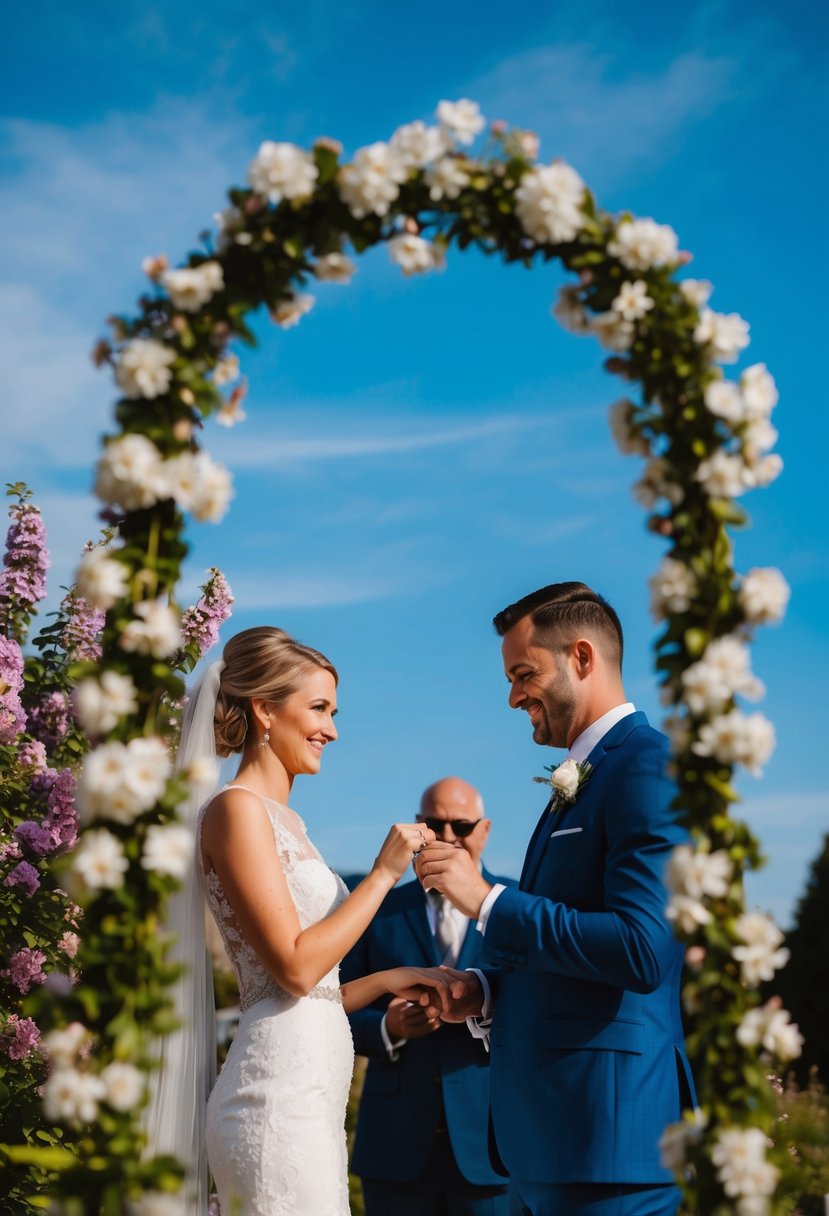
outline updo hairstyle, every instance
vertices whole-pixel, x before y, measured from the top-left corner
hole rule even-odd
[[[243,750],[252,727],[251,698],[259,698],[278,705],[299,688],[312,667],[319,667],[330,672],[337,683],[338,675],[335,668],[323,654],[296,641],[280,628],[261,626],[242,631],[227,642],[223,652],[224,667],[221,674],[214,719],[216,753],[223,758]]]

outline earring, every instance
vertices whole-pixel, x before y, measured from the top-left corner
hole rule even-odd
[[[269,743],[270,739],[270,735],[269,730],[266,729],[263,735],[262,739],[260,743],[260,747],[266,747]]]

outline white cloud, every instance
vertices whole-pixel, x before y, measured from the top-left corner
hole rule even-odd
[[[662,163],[677,152],[676,134],[692,122],[708,115],[726,94],[738,64],[727,57],[709,57],[699,51],[683,54],[653,73],[624,74],[616,60],[585,43],[564,43],[533,49],[504,60],[490,72],[465,86],[469,95],[477,99],[489,119],[503,118],[513,125],[533,128],[542,138],[542,158],[564,156],[582,173],[605,189],[640,163]]]

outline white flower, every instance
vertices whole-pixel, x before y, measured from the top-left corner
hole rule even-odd
[[[781,945],[784,939],[781,931],[767,915],[757,912],[740,915],[734,926],[736,935],[744,944],[732,948],[732,955],[741,965],[742,980],[751,987],[772,979],[775,971],[785,966],[790,954],[789,950]]]
[[[447,156],[442,158],[425,173],[425,180],[429,188],[430,200],[437,201],[445,197],[451,200],[457,199],[464,188],[468,185],[470,176],[468,164],[461,159],[451,156]]]
[[[660,498],[665,498],[673,505],[678,505],[684,497],[684,492],[681,486],[669,477],[671,467],[666,459],[657,456],[648,461],[642,477],[634,485],[633,490],[635,498],[647,509],[653,508]]]
[[[731,363],[736,361],[740,351],[749,345],[749,324],[737,314],[720,314],[706,308],[701,314],[700,319],[694,332],[694,339],[699,345],[709,347],[711,356],[716,362]]]
[[[551,778],[552,787],[569,801],[574,799],[580,783],[580,772],[578,764],[572,759],[567,759],[553,771]]]
[[[775,733],[772,723],[760,713],[746,715],[737,709],[701,725],[698,740],[692,744],[692,749],[697,755],[713,757],[724,764],[742,764],[755,775],[759,775],[763,765],[773,752],[775,744]]]
[[[69,1067],[75,1063],[83,1047],[91,1041],[92,1035],[86,1026],[79,1022],[74,1022],[69,1024],[64,1028],[51,1031],[43,1038],[43,1045],[50,1061],[55,1069]]]
[[[221,405],[216,414],[216,420],[219,425],[230,428],[245,420],[247,416],[242,405],[245,395],[244,386],[237,386],[228,399]]]
[[[129,433],[108,442],[97,466],[94,491],[103,502],[113,505],[117,504],[129,511],[149,507],[169,496],[164,477],[162,456],[157,447],[143,434]]]
[[[702,658],[687,668],[681,675],[684,700],[693,713],[700,714],[721,708],[735,695],[741,695],[757,700],[764,694],[764,686],[751,674],[749,650],[745,643],[735,634],[713,640],[706,648]]]
[[[163,599],[143,601],[134,605],[133,610],[136,616],[125,626],[118,643],[124,651],[149,655],[159,659],[167,658],[181,646],[181,632],[179,616]]]
[[[713,289],[712,285],[709,281],[688,279],[680,282],[679,287],[686,300],[700,311],[706,305]]]
[[[671,743],[673,752],[681,752],[686,749],[690,741],[691,735],[689,722],[686,718],[678,714],[668,714],[663,721],[663,728]]]
[[[150,338],[136,338],[129,342],[120,353],[115,371],[115,380],[128,399],[152,399],[167,393],[172,379],[171,366],[177,357],[175,351],[158,340]]]
[[[673,1172],[680,1172],[687,1163],[688,1152],[691,1147],[700,1140],[703,1130],[708,1121],[701,1109],[696,1108],[693,1119],[685,1119],[667,1126],[659,1142],[661,1163],[664,1168]]]
[[[580,336],[591,332],[590,321],[581,298],[580,289],[575,286],[565,286],[560,288],[556,302],[551,309],[552,314],[567,331]]]
[[[668,226],[658,224],[650,218],[622,220],[607,247],[608,253],[619,259],[626,268],[638,271],[645,271],[655,267],[674,264],[677,260],[678,241],[676,233]]]
[[[225,356],[218,361],[213,371],[213,381],[216,386],[221,387],[234,382],[239,377],[240,371],[240,364],[238,356],[232,353]]]
[[[774,380],[763,363],[749,366],[742,374],[740,378],[740,386],[746,405],[747,413],[750,418],[768,418],[778,400],[778,392]]]
[[[278,143],[264,140],[248,169],[248,180],[253,190],[258,194],[268,198],[271,203],[278,204],[283,198],[292,199],[308,198],[313,193],[318,176],[318,170],[311,156],[293,143]]]
[[[107,830],[99,829],[86,832],[82,837],[80,844],[71,856],[71,868],[91,890],[108,889],[117,889],[123,885],[123,876],[129,867],[121,842]]]
[[[85,758],[79,780],[76,802],[84,822],[102,818],[129,825],[138,815],[154,806],[164,791],[171,771],[170,757],[163,740],[157,737],[139,737],[126,743],[110,742],[90,752]],[[83,836],[82,848],[93,832]],[[100,847],[105,850],[108,846],[106,841]]]
[[[611,306],[612,310],[618,312],[623,319],[629,321],[641,320],[655,305],[654,300],[647,294],[648,286],[644,280],[636,280],[632,282],[628,281],[622,284],[617,295],[614,299]]]
[[[95,609],[107,609],[126,594],[128,585],[128,572],[123,563],[111,557],[109,550],[97,546],[82,557],[75,575],[75,584],[79,595]]]
[[[465,145],[472,144],[485,125],[485,121],[476,102],[466,99],[461,99],[454,103],[446,100],[440,101],[436,112],[439,122],[448,136]]]
[[[532,161],[537,159],[541,141],[536,133],[528,130],[512,129],[506,135],[504,139],[504,151],[511,158],[517,156]]]
[[[303,316],[310,312],[315,303],[315,298],[309,294],[297,293],[291,293],[288,297],[280,302],[272,313],[273,320],[283,329],[288,329],[297,325]]]
[[[185,451],[164,464],[170,494],[183,509],[191,512],[197,520],[219,522],[226,512],[233,493],[230,474],[224,466],[213,462],[205,452],[194,453]]]
[[[695,479],[701,483],[707,494],[713,498],[731,498],[739,496],[752,486],[752,478],[741,456],[730,453],[720,448],[700,464],[695,474]]]
[[[618,353],[622,353],[630,349],[635,339],[635,328],[633,323],[622,318],[618,312],[612,310],[607,312],[592,315],[588,320],[590,331],[596,336],[603,348]]]
[[[386,143],[378,142],[358,150],[352,163],[341,167],[338,178],[338,190],[355,218],[360,219],[370,213],[382,216],[386,214],[390,205],[398,197],[400,184],[404,181],[408,173],[407,167]]]
[[[680,845],[673,849],[666,872],[666,886],[670,892],[682,894],[698,899],[704,896],[718,898],[726,895],[733,871],[733,863],[727,851],[719,850],[709,853],[693,849],[687,845]]]
[[[168,875],[178,879],[184,879],[194,854],[194,840],[192,832],[182,824],[153,825],[148,828],[140,864],[146,870]]]
[[[426,272],[443,266],[443,254],[441,249],[422,237],[409,233],[405,233],[391,239],[388,246],[391,260],[401,267],[404,275],[409,276],[413,274]]]
[[[765,418],[750,419],[741,431],[743,457],[752,472],[763,463],[763,454],[769,451],[777,441],[778,433],[775,427]]]
[[[632,424],[635,408],[634,403],[628,399],[622,398],[611,405],[609,413],[610,426],[613,437],[620,451],[624,454],[648,455],[650,448],[647,440]]]
[[[765,1157],[768,1140],[764,1132],[758,1128],[723,1128],[718,1134],[716,1142],[711,1152],[712,1161],[718,1168],[717,1176],[728,1197],[735,1198],[739,1196],[754,1197],[768,1196],[774,1192],[779,1176],[779,1170],[766,1161]]]
[[[161,281],[176,308],[188,312],[195,313],[213,297],[216,293],[224,288],[223,268],[218,261],[207,261],[197,266],[167,271],[162,277]]]
[[[116,1111],[126,1111],[134,1108],[143,1096],[145,1084],[144,1075],[134,1066],[125,1062],[113,1061],[102,1070],[100,1078],[105,1088],[104,1100]]]
[[[555,244],[574,240],[586,220],[582,208],[585,190],[584,182],[575,170],[563,162],[537,167],[525,173],[515,194],[517,216],[524,230],[537,242]]]
[[[356,272],[356,267],[353,261],[341,252],[333,252],[319,258],[313,268],[315,276],[321,281],[328,281],[340,284],[347,284]]]
[[[738,598],[747,621],[752,624],[765,624],[782,620],[790,595],[790,589],[785,579],[777,568],[754,568],[746,574],[741,585]]]
[[[248,245],[252,243],[253,237],[251,233],[244,230],[245,216],[236,206],[230,206],[223,211],[215,214],[213,218],[218,230],[216,245],[219,252],[224,252],[234,243],[241,245]]]
[[[649,580],[651,599],[651,610],[655,619],[660,620],[668,614],[677,614],[685,612],[690,606],[697,589],[696,579],[690,568],[684,563],[665,556]]]
[[[803,1038],[798,1029],[797,1025],[792,1023],[789,1012],[780,1007],[779,999],[772,999],[763,1006],[753,1008],[747,1011],[736,1033],[737,1040],[745,1047],[762,1047],[781,1061],[787,1061],[799,1057],[802,1052]]]
[[[131,678],[127,675],[104,670],[99,678],[89,678],[82,681],[74,690],[74,702],[77,713],[86,732],[93,736],[101,736],[114,729],[121,717],[136,712],[138,708],[137,690]]]
[[[719,379],[709,384],[705,389],[704,398],[705,404],[709,411],[716,416],[720,417],[734,425],[743,421],[746,414],[746,406],[739,386],[735,383]]]
[[[407,168],[422,168],[439,157],[448,150],[449,143],[445,131],[438,127],[428,126],[419,120],[399,127],[394,133],[389,144],[392,151]]]
[[[770,453],[751,465],[748,475],[751,486],[764,487],[772,483],[781,473],[783,466],[782,458],[776,453]]]
[[[666,910],[667,919],[677,924],[680,931],[690,936],[694,933],[699,926],[706,924],[711,920],[711,915],[707,908],[696,898],[677,893],[670,897]]]
[[[43,1087],[44,1112],[49,1122],[72,1122],[91,1123],[96,1119],[98,1112],[98,1103],[105,1095],[105,1084],[97,1077],[89,1073],[82,1073],[70,1067],[57,1069],[46,1081]]]

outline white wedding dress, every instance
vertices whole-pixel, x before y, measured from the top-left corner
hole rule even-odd
[[[206,896],[238,978],[242,1019],[208,1103],[206,1129],[208,1159],[219,1194],[222,1216],[349,1216],[346,1144],[344,1122],[354,1056],[350,1027],[342,1005],[338,970],[335,966],[305,998],[289,994],[269,975],[240,931],[216,873],[211,869],[205,875]],[[324,919],[349,894],[343,882],[326,864],[308,838],[303,822],[289,807],[262,798],[273,828],[277,850],[302,928]],[[200,811],[199,831],[206,806]]]

